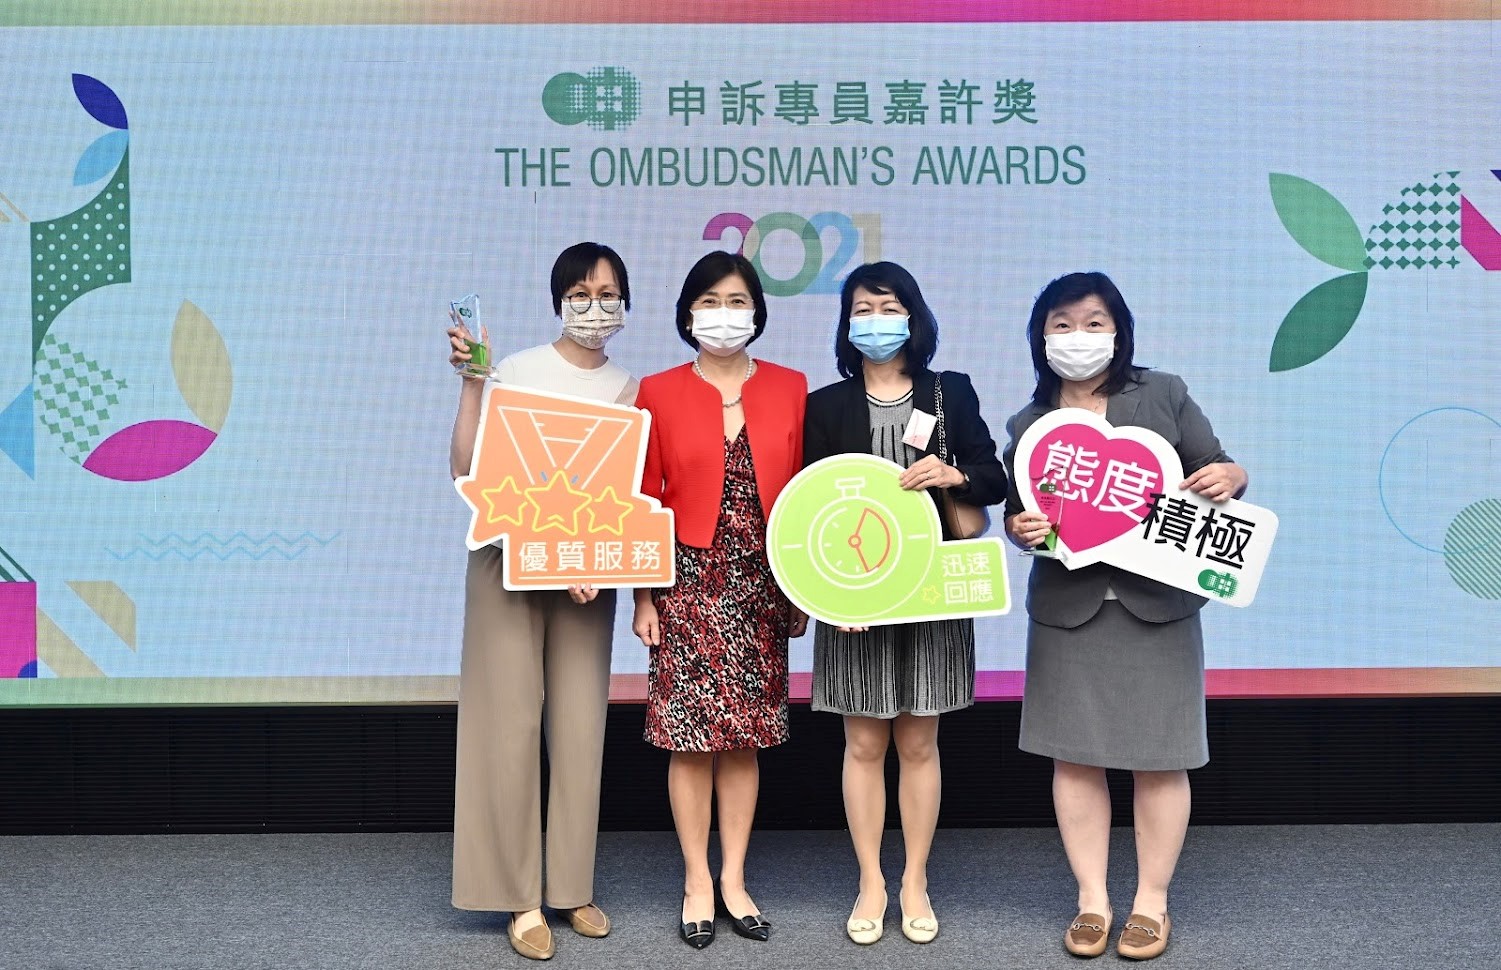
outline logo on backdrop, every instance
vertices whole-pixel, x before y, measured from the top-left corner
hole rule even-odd
[[[639,81],[631,72],[619,67],[597,67],[584,74],[568,72],[557,74],[548,81],[542,92],[542,106],[548,117],[558,124],[568,126],[586,124],[595,130],[614,131],[627,128],[639,117],[641,109],[641,91]]]
[[[937,508],[927,493],[900,488],[901,467],[876,456],[850,454],[823,459],[802,470],[781,493],[768,520],[768,553],[773,572],[787,597],[806,613],[826,623],[842,626],[863,626],[1003,614],[1009,611],[1005,548],[1000,538],[943,541]]]
[[[1314,257],[1346,272],[1306,293],[1285,316],[1274,339],[1269,362],[1270,372],[1293,370],[1311,364],[1334,349],[1352,328],[1365,302],[1370,273],[1380,270],[1456,270],[1472,261],[1486,271],[1501,270],[1501,234],[1460,187],[1461,171],[1442,171],[1402,189],[1397,200],[1383,206],[1381,220],[1372,224],[1364,238],[1353,216],[1331,193],[1310,181],[1287,174],[1269,174],[1270,194],[1281,222],[1295,241]],[[1501,170],[1493,170],[1480,177],[1488,189],[1501,175]]]
[[[1025,508],[1046,514],[1056,527],[1056,555],[1070,570],[1101,562],[1234,606],[1248,606],[1254,599],[1278,525],[1277,516],[1269,510],[1233,499],[1217,504],[1178,486],[1184,477],[1180,459],[1170,444],[1157,433],[1139,427],[1113,427],[1102,417],[1084,409],[1061,408],[1039,418],[1020,438],[1013,469]]]
[[[638,490],[644,465],[649,415],[634,408],[494,384],[487,389],[470,474],[455,481],[456,488],[473,513],[466,543],[472,551],[497,542],[504,548],[503,583],[507,589],[558,589],[585,584],[603,587],[670,586],[674,581],[674,537],[672,512]]]
[[[946,77],[887,76],[879,79],[735,78],[673,80],[648,97],[635,73],[623,66],[600,66],[583,73],[559,72],[544,84],[539,101],[545,115],[557,125],[613,133],[647,121],[663,135],[660,144],[612,144],[496,145],[503,186],[528,189],[581,187],[656,188],[824,188],[850,186],[1078,186],[1086,180],[1086,149],[1048,130],[1049,93],[1023,74]],[[707,145],[702,137],[680,138],[679,131],[713,129],[722,141]]]

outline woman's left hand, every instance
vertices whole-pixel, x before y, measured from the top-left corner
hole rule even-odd
[[[1202,495],[1216,503],[1224,502],[1243,490],[1249,480],[1246,471],[1235,463],[1222,462],[1204,465],[1187,478],[1180,486]]]
[[[581,605],[586,604],[594,600],[598,594],[598,590],[594,587],[590,585],[575,585],[568,587],[567,591],[571,599],[577,604]]]
[[[899,480],[902,489],[913,490],[932,488],[952,488],[964,484],[964,475],[959,469],[942,461],[936,455],[926,455],[904,471]]]
[[[793,605],[790,610],[789,629],[789,637],[794,638],[802,637],[806,633],[808,624],[808,615]]]

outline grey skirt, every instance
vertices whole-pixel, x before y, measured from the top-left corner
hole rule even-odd
[[[975,664],[973,620],[963,619],[875,627],[863,633],[846,634],[819,622],[815,631],[812,709],[854,716],[894,719],[898,714],[935,715],[973,705]]]
[[[1206,734],[1203,642],[1199,614],[1161,624],[1140,620],[1115,600],[1106,600],[1097,614],[1079,628],[1062,629],[1029,622],[1025,684],[1019,747],[1024,751],[1071,763],[1129,770],[1161,771],[1197,768],[1209,761]]]

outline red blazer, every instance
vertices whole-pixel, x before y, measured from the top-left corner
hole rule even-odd
[[[722,399],[718,390],[695,374],[690,363],[642,379],[635,405],[652,415],[641,490],[675,512],[677,539],[686,545],[708,549],[712,544],[724,491],[725,442],[722,419]],[[763,513],[768,516],[777,496],[802,466],[802,446],[807,384],[803,373],[758,359],[755,372],[743,387],[743,403],[748,437]]]

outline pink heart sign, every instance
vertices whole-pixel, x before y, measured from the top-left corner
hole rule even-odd
[[[1176,494],[1183,477],[1179,456],[1160,435],[1146,429],[1131,427],[1114,428],[1104,418],[1084,409],[1067,408],[1051,412],[1032,424],[1019,442],[1014,470],[1024,479],[1018,482],[1024,505],[1058,522],[1058,537],[1068,568],[1078,568],[1109,558],[1106,546],[1140,526],[1151,510],[1155,494]]]

